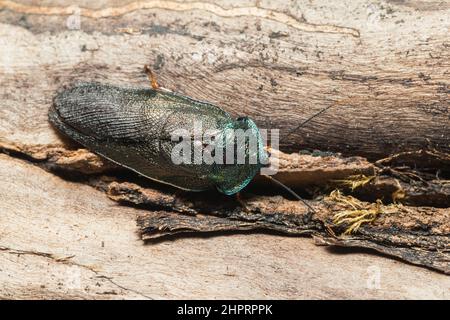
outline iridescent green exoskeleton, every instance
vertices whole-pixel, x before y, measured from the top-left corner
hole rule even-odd
[[[215,188],[225,194],[233,194],[238,192],[250,182],[264,164],[268,164],[268,155],[264,149],[263,139],[255,123],[247,117],[234,119],[226,112],[213,104],[196,100],[159,88],[156,82],[152,81],[153,88],[128,88],[96,83],[81,83],[58,93],[49,114],[50,121],[61,131],[90,150],[122,166],[130,169],[148,178],[186,190],[199,191]],[[179,141],[173,141],[173,132],[180,128],[191,130],[194,123],[202,123],[200,138],[205,131],[214,132],[218,138],[215,143],[221,143],[222,149],[230,146],[235,148],[235,140],[226,139],[226,130],[241,129],[248,132],[257,142],[257,148],[250,148],[248,144],[240,145],[248,159],[253,156],[258,160],[251,164],[249,160],[242,164],[225,162],[208,164],[188,163],[175,164],[172,158],[173,149]],[[191,135],[191,143],[205,143],[198,140],[198,136]]]

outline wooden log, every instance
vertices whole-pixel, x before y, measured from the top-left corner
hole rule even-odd
[[[139,239],[135,217],[147,215],[149,211],[120,205],[104,196],[102,192],[76,182],[66,181],[28,162],[0,154],[0,226],[0,298],[17,299],[63,298],[83,299],[166,298],[282,298],[286,299],[307,298],[416,298],[449,299],[449,276],[359,251],[348,254],[328,250],[313,245],[310,239],[262,234],[238,234],[234,236],[173,238],[169,241],[146,245]],[[379,287],[370,280],[380,275]]]
[[[196,98],[215,102],[234,115],[249,115],[262,127],[281,129],[281,147],[292,150],[313,148],[375,158],[387,156],[397,152],[433,148],[445,153],[450,151],[449,87],[450,46],[448,39],[449,3],[423,5],[413,2],[386,2],[356,1],[349,4],[325,1],[313,4],[303,3],[293,6],[281,3],[225,3],[160,1],[138,1],[113,6],[106,3],[101,6],[82,8],[64,6],[64,1],[46,6],[3,0],[0,4],[0,21],[6,23],[2,29],[2,56],[0,67],[2,78],[2,122],[0,135],[22,142],[55,143],[59,140],[50,131],[45,120],[48,107],[57,89],[63,85],[79,80],[101,81],[124,85],[148,86],[142,66],[149,62],[159,75],[161,83],[168,88]],[[303,121],[320,110],[338,103],[290,136],[289,133]],[[6,116],[17,111],[17,117]]]
[[[0,155],[0,226],[0,298],[405,298],[448,298],[449,279],[443,275],[359,251],[354,255],[339,255],[312,245],[309,239],[250,234],[208,238],[169,238],[175,241],[146,244],[140,238],[153,238],[181,231],[233,231],[265,228],[295,234],[316,233],[316,243],[369,248],[448,273],[448,205],[448,155],[450,151],[449,86],[449,2],[429,3],[361,0],[348,3],[321,1],[310,3],[207,1],[188,2],[166,1],[105,2],[94,4],[50,1],[40,7],[35,2],[0,0],[0,149],[8,155]],[[57,89],[77,81],[99,81],[118,85],[149,86],[142,65],[150,63],[166,88],[218,104],[234,116],[247,115],[255,119],[260,127],[281,130],[281,147],[286,150],[317,149],[368,158],[341,158],[333,153],[329,159],[301,157],[300,166],[292,167],[291,155],[279,177],[294,187],[307,189],[316,183],[322,188],[332,180],[349,180],[353,173],[376,177],[358,191],[371,202],[381,197],[373,190],[381,190],[381,196],[404,193],[403,201],[409,205],[441,203],[441,208],[411,207],[412,216],[400,211],[401,236],[388,238],[392,216],[381,216],[375,224],[360,227],[357,239],[324,235],[323,222],[332,223],[331,211],[322,210],[323,216],[304,217],[301,204],[270,195],[256,195],[258,207],[268,208],[279,200],[285,210],[257,224],[239,211],[225,210],[222,215],[201,212],[191,206],[195,197],[176,202],[173,190],[164,199],[165,187],[144,184],[58,134],[47,122],[47,113]],[[381,273],[381,286],[370,290],[367,282],[374,268]],[[417,167],[423,183],[413,189],[407,178]],[[302,122],[329,105],[334,105],[303,127],[288,134]],[[137,206],[122,206],[124,200]],[[207,197],[199,195],[199,204]],[[110,178],[98,177],[106,172]],[[363,203],[369,207],[377,203]]]

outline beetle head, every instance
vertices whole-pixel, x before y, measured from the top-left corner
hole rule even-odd
[[[264,148],[264,142],[259,130],[253,120],[246,117],[240,117],[235,120],[229,128],[223,132],[225,132],[222,140],[224,144],[223,147],[227,150],[223,153],[226,154],[224,163],[215,165],[214,175],[217,189],[224,194],[230,195],[238,192],[246,186],[251,181],[261,168],[268,163],[268,155]],[[229,153],[233,150],[232,154]]]

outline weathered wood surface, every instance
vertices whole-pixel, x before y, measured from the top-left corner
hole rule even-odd
[[[187,297],[210,298],[328,298],[447,298],[450,286],[447,276],[364,253],[338,255],[312,245],[310,239],[248,234],[208,238],[184,238],[145,245],[139,238],[136,216],[148,237],[159,233],[145,231],[146,227],[161,226],[161,235],[198,226],[201,232],[209,225],[212,230],[255,229],[253,223],[208,216],[208,224],[198,222],[203,216],[178,215],[166,220],[173,212],[123,206],[106,198],[105,192],[114,200],[140,203],[141,198],[130,201],[132,186],[117,173],[107,183],[94,174],[116,169],[97,157],[82,150],[56,133],[47,122],[47,112],[55,92],[59,87],[78,80],[92,80],[125,85],[148,85],[142,69],[144,63],[151,63],[166,87],[198,98],[216,102],[234,115],[251,115],[261,127],[281,129],[283,148],[317,148],[377,159],[402,151],[414,150],[382,160],[378,164],[336,159],[302,164],[298,170],[280,172],[280,179],[294,186],[305,187],[316,181],[322,187],[334,180],[346,179],[353,174],[369,175],[395,163],[395,168],[411,161],[427,172],[449,174],[449,68],[450,46],[448,42],[450,2],[438,2],[356,1],[351,3],[227,2],[199,2],[149,1],[95,4],[80,2],[81,25],[76,29],[76,8],[67,9],[64,2],[43,2],[39,8],[34,2],[0,1],[0,146],[9,156],[1,155],[0,218],[0,298],[144,298]],[[385,172],[362,188],[359,197],[399,199],[409,205],[439,205],[444,208],[419,209],[420,216],[406,216],[405,230],[425,233],[448,243],[448,185],[427,176],[423,184],[398,178],[405,172]],[[317,238],[317,243],[373,248],[391,255],[402,256],[403,252],[389,252],[376,241],[368,242],[364,238],[353,240]],[[448,249],[437,246],[432,251],[443,258],[415,257],[444,272],[448,267]],[[290,129],[314,113],[335,102],[342,104],[328,110],[288,139],[283,139]],[[418,241],[418,248],[432,248],[432,238],[400,238],[393,242]],[[381,288],[373,290],[367,287],[373,270],[380,271]],[[114,187],[128,186],[125,195],[113,194]],[[427,221],[438,222],[438,228],[426,228]],[[295,203],[294,213],[304,210],[300,203]]]
[[[395,159],[385,159],[381,168],[360,157],[344,158],[337,155],[315,156],[310,155],[288,154],[272,150],[279,160],[279,170],[276,177],[291,187],[313,188],[317,199],[308,202],[315,212],[311,212],[302,202],[285,200],[280,194],[284,190],[278,190],[260,175],[245,191],[241,204],[234,198],[219,194],[215,191],[199,193],[186,192],[150,181],[111,164],[85,149],[70,150],[59,147],[2,144],[3,149],[64,177],[89,185],[103,191],[109,198],[123,204],[137,205],[150,211],[147,215],[138,217],[138,224],[143,240],[158,239],[180,233],[252,230],[270,230],[293,235],[314,235],[320,244],[329,244],[367,247],[412,263],[432,268],[450,274],[450,197],[450,188],[447,181],[437,180],[434,176],[428,181],[421,177],[422,173],[408,170],[398,171],[394,167],[386,166],[389,162],[400,161],[398,155]],[[435,161],[439,160],[443,168],[450,168],[450,158],[445,155],[430,153]],[[368,225],[353,224],[362,219],[373,224]],[[346,236],[348,228],[354,231],[352,235]],[[365,201],[350,197],[352,193]],[[345,219],[339,222],[338,215]],[[344,191],[347,195],[340,193],[339,189]]]
[[[446,208],[410,207],[395,205],[386,206],[362,202],[342,195],[336,192],[320,201],[309,201],[309,205],[314,208],[314,213],[297,201],[289,201],[280,196],[255,196],[249,195],[244,199],[245,209],[238,203],[216,193],[207,197],[196,194],[179,192],[174,195],[173,191],[162,192],[150,187],[142,187],[128,183],[118,183],[114,181],[107,184],[106,191],[110,198],[117,201],[143,205],[156,211],[137,219],[144,241],[178,233],[195,232],[208,232],[230,230],[271,230],[294,235],[313,235],[317,238],[327,238],[323,243],[355,246],[371,248],[412,263],[429,267],[450,274],[450,210]],[[354,235],[346,237],[337,237],[353,224],[347,223],[342,225],[336,221],[336,215],[345,211],[357,210],[365,210],[369,218],[373,215],[378,217],[373,224],[359,226]]]
[[[164,86],[196,98],[216,102],[234,115],[250,115],[262,128],[277,128],[281,130],[281,145],[292,150],[309,147],[378,158],[401,151],[431,148],[448,153],[450,149],[449,89],[450,45],[448,36],[450,29],[450,2],[376,1],[352,1],[344,4],[340,1],[294,2],[238,1],[199,2],[150,1],[104,2],[100,5],[79,1],[80,9],[64,7],[65,1],[45,2],[38,8],[34,2],[1,0],[0,5],[1,38],[2,98],[4,106],[1,116],[20,108],[23,103],[40,109],[38,113],[28,113],[2,125],[0,135],[26,143],[59,143],[57,137],[49,131],[45,120],[48,106],[57,88],[76,80],[93,80],[125,85],[148,85],[142,70],[143,64],[150,63],[158,73]],[[340,105],[330,109],[288,138],[287,133],[302,121],[323,108],[338,101]],[[79,26],[76,14],[80,14]]]
[[[102,192],[76,182],[68,182],[25,161],[12,158],[6,155],[0,155],[0,226],[0,298],[218,298],[444,298],[449,299],[450,277],[442,274],[363,252],[335,252],[313,245],[310,239],[257,234],[180,238],[144,246],[136,229],[136,216],[148,214],[148,211],[122,206],[104,196]],[[377,274],[380,281],[377,287]]]

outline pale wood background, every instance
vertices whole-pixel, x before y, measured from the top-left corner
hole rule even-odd
[[[115,1],[78,1],[82,17],[79,31],[67,27],[68,1],[0,1],[0,141],[2,145],[62,145],[62,139],[47,123],[47,111],[56,90],[63,85],[79,80],[94,80],[125,85],[147,85],[142,65],[149,62],[159,74],[161,83],[171,89],[220,104],[234,115],[250,115],[263,127],[289,128],[333,102],[346,100],[346,107],[332,108],[285,143],[289,148],[316,147],[377,158],[395,151],[429,146],[448,153],[449,119],[450,1],[210,1],[177,3],[172,1],[119,2]],[[10,154],[2,154],[0,158],[0,298],[449,298],[450,280],[448,276],[367,253],[338,254],[312,244],[311,239],[257,234],[228,235],[209,238],[184,238],[146,246],[138,237],[135,219],[139,209],[120,206],[89,186],[66,181]],[[374,269],[380,271],[380,288],[368,289],[367,282]]]

